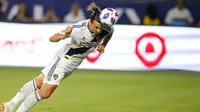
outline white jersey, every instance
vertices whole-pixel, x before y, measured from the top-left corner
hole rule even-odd
[[[66,56],[70,58],[79,58],[83,59],[90,53],[95,49],[102,40],[105,37],[113,31],[115,29],[112,27],[103,27],[103,29],[101,33],[96,35],[94,35],[90,32],[88,28],[88,24],[89,20],[85,20],[83,21],[76,23],[78,24],[72,25],[72,29],[73,27],[71,34],[65,39],[67,39],[66,42],[59,50],[56,54],[58,56]]]
[[[43,82],[44,83],[52,84],[55,85],[59,85],[60,81],[64,79],[63,78],[69,75],[80,65],[83,60],[89,53],[93,51],[102,40],[104,38],[108,35],[114,30],[113,27],[103,27],[103,29],[101,33],[96,35],[92,35],[92,34],[88,29],[88,24],[89,20],[85,20],[80,22],[75,25],[72,25],[73,28],[71,34],[67,37],[65,42],[63,46],[59,49],[52,61],[42,70],[42,72],[45,76]]]

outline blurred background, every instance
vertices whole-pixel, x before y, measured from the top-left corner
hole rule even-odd
[[[87,56],[82,65],[70,76],[61,82],[59,87],[50,99],[41,102],[33,108],[30,112],[200,112],[200,52],[200,12],[200,0],[105,0],[0,0],[0,94],[0,103],[11,99],[15,94],[26,82],[39,75],[42,69],[54,55],[54,51],[58,44],[53,44],[48,41],[49,37],[72,23],[89,18],[91,14],[86,11],[87,6],[93,1],[102,8],[109,7],[115,8],[119,14],[119,20],[115,26],[115,31],[111,40],[106,48],[106,51],[102,56],[96,51]]]
[[[119,13],[120,17],[118,23],[119,24],[143,25],[163,25],[184,26],[199,26],[200,20],[199,10],[200,10],[200,0],[100,0],[102,1],[96,0],[92,0],[99,6],[103,9],[105,7],[112,7],[117,9]],[[89,18],[90,13],[86,12],[86,7],[93,1],[91,0],[35,0],[0,0],[0,20],[8,22],[27,22],[31,23],[40,22],[75,22],[82,19]]]

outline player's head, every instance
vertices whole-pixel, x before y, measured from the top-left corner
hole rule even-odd
[[[100,20],[101,9],[99,7],[98,8],[94,2],[90,4],[87,9],[88,11],[92,11],[91,18],[90,16],[89,28],[90,32],[97,33],[95,34],[101,33],[103,26]]]

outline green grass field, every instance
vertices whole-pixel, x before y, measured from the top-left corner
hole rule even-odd
[[[135,72],[131,71],[127,72],[123,71],[108,71],[86,70],[77,70],[70,76],[63,81],[53,95],[48,100],[44,100],[38,103],[30,112],[200,112],[200,73],[196,72],[176,71],[139,71]],[[37,76],[40,72],[41,68],[18,68],[0,67],[0,88],[1,86],[0,95],[0,102],[6,101],[11,99],[15,94],[23,85],[24,83]]]

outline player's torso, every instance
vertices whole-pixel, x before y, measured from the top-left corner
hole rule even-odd
[[[80,47],[87,47],[85,48],[95,47],[99,44],[97,43],[101,40],[97,41],[93,41],[93,40],[95,37],[95,35],[93,35],[89,32],[87,26],[86,28],[86,24],[85,22],[79,26],[73,26],[73,29],[70,36],[72,39],[72,44]]]
[[[66,53],[65,54],[66,56],[73,57],[77,57],[84,58],[91,52],[95,49],[105,36],[109,34],[110,32],[104,29],[103,29],[101,33],[97,35],[93,35],[88,29],[87,24],[88,26],[88,20],[86,21],[84,21],[77,25],[73,25],[73,29],[69,37],[70,38],[70,42],[68,42],[66,48],[64,48]]]

